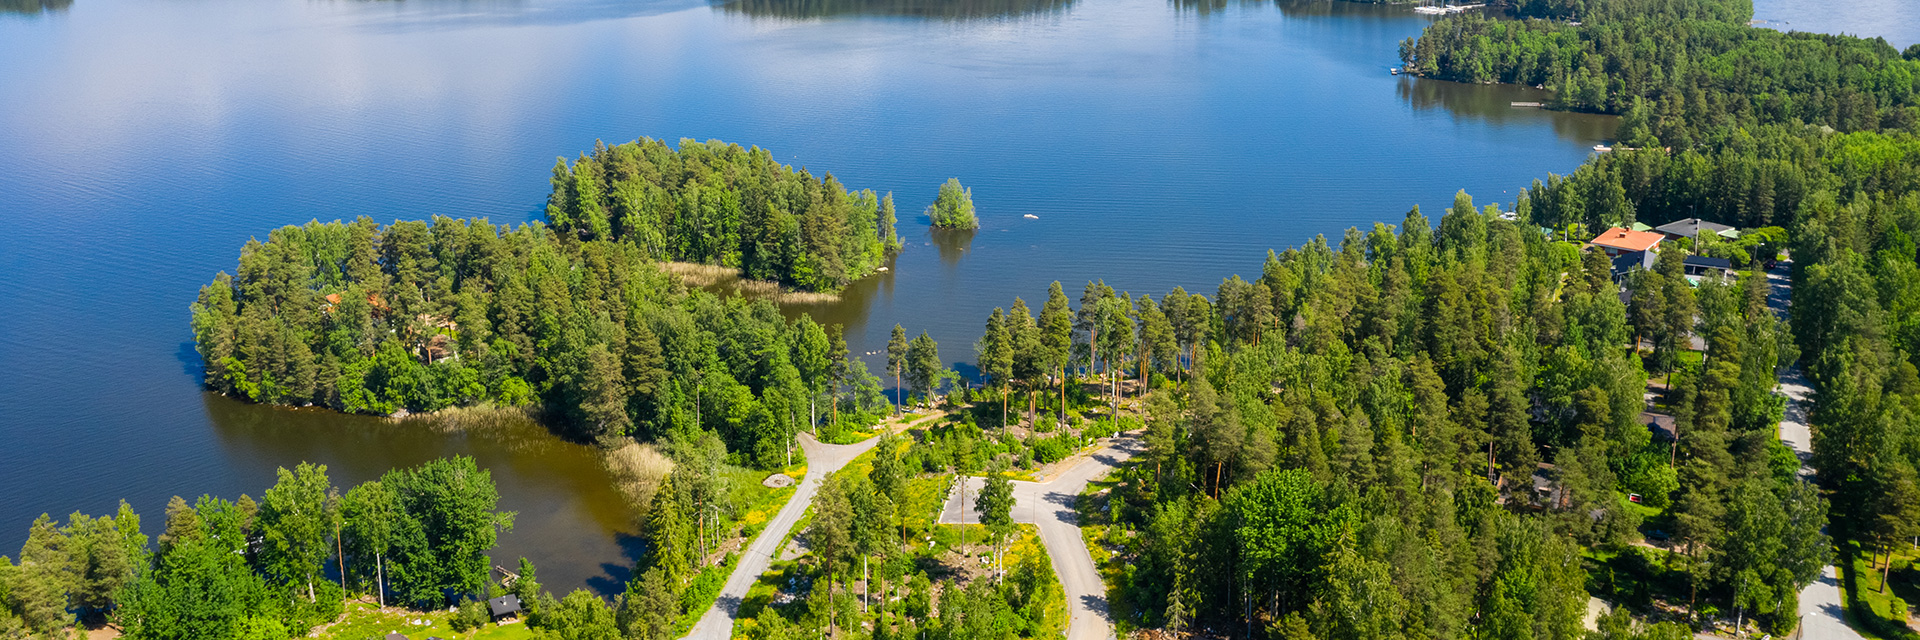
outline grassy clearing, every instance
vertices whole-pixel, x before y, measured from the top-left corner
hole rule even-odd
[[[446,611],[422,612],[392,608],[382,609],[365,602],[354,601],[347,604],[345,615],[341,622],[331,625],[315,637],[325,640],[359,640],[384,638],[387,634],[396,632],[417,640],[433,636],[466,640],[518,640],[533,637],[532,631],[523,623],[490,624],[464,634],[455,633],[449,623],[451,613]]]
[[[771,488],[763,483],[769,474],[759,471],[736,467],[727,469],[728,481],[731,492],[730,499],[738,508],[738,524],[742,525],[741,536],[750,540],[781,509],[797,490],[798,481],[804,476],[806,466],[802,464],[795,469],[783,470],[782,474],[793,478],[794,482],[784,488]]]
[[[663,271],[679,277],[682,282],[690,286],[704,288],[719,285],[743,296],[769,299],[781,304],[819,304],[837,302],[841,297],[836,293],[795,291],[785,290],[777,282],[746,279],[737,268],[718,265],[684,262],[663,262],[658,264]]]

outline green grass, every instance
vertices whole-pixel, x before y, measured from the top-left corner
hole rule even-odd
[[[1883,590],[1881,569],[1869,565],[1868,551],[1852,543],[1842,542],[1840,564],[1842,570],[1841,583],[1849,620],[1866,637],[1911,639],[1920,637],[1893,614],[1894,601],[1897,597],[1910,605],[1920,601],[1920,579],[1914,566],[1917,553],[1911,548],[1896,548],[1891,561],[1892,569]]]
[[[1099,509],[1105,502],[1094,497],[1102,491],[1115,489],[1119,486],[1118,473],[1090,482],[1080,495],[1076,503],[1083,539],[1105,587],[1110,617],[1114,622],[1117,637],[1130,637],[1135,628],[1134,621],[1138,619],[1131,600],[1126,597],[1125,586],[1130,584],[1132,565],[1116,555],[1107,543],[1111,535],[1112,525],[1109,512]]]
[[[501,625],[488,625],[474,634],[470,640],[522,640],[534,637],[532,630],[522,623]]]
[[[466,634],[455,633],[449,623],[450,613],[443,610],[424,612],[405,610],[396,613],[390,610],[382,610],[363,602],[349,602],[346,607],[345,617],[342,621],[329,627],[317,637],[326,640],[350,640],[379,639],[391,632],[397,632],[417,640],[432,636],[470,640],[518,640],[532,637],[532,631],[523,623],[513,623],[501,625],[490,624]],[[428,625],[412,625],[413,620],[426,620]]]
[[[691,582],[681,594],[682,601],[685,611],[676,622],[674,637],[685,636],[713,604],[722,590],[727,579],[737,564],[737,554],[730,553],[718,564],[706,567]]]
[[[795,469],[784,470],[780,472],[793,478],[795,483],[783,488],[771,488],[762,484],[768,475],[764,472],[730,466],[726,472],[731,491],[730,500],[738,508],[738,522],[754,532],[759,531],[785,504],[797,490],[799,479],[804,476],[805,465],[797,465]]]

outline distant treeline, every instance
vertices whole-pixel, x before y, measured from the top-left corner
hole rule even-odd
[[[1556,92],[1555,106],[1563,109],[1637,115],[1662,144],[1681,148],[1693,144],[1690,138],[1720,127],[1799,122],[1844,131],[1911,129],[1920,121],[1920,45],[1901,53],[1883,40],[1804,33],[1784,33],[1744,25],[1750,7],[1710,11],[1712,3],[1695,3],[1703,9],[1574,24],[1560,20],[1501,20],[1470,13],[1436,22],[1419,39],[1403,42],[1401,55],[1410,70],[1436,78],[1466,82],[1540,85]],[[1622,140],[1637,145],[1653,141],[1624,134]],[[1523,3],[1522,10],[1556,15],[1562,11],[1535,10]],[[1695,19],[1724,12],[1729,19]]]
[[[721,265],[740,269],[746,277],[810,291],[832,291],[874,272],[899,245],[891,194],[881,198],[872,191],[849,192],[829,174],[822,178],[782,165],[766,150],[722,143],[683,140],[677,152],[660,140],[646,138],[610,147],[600,144],[569,166],[563,158],[555,163],[546,214],[554,230],[586,240],[618,239],[637,248],[643,257]]]
[[[1692,216],[1745,228],[1789,227],[1809,199],[1852,199],[1888,191],[1907,193],[1920,177],[1907,159],[1920,154],[1920,141],[1909,135],[1819,133],[1774,125],[1701,140],[1700,144],[1685,149],[1625,151],[1600,155],[1565,177],[1550,175],[1546,181],[1536,181],[1521,202],[1537,223],[1558,228],[1578,222],[1595,229],[1641,222],[1656,225]],[[1629,119],[1626,127],[1639,128]]]
[[[485,402],[546,407],[555,425],[578,439],[608,441],[631,433],[646,440],[675,432],[717,431],[747,465],[782,462],[792,435],[816,417],[876,414],[885,404],[877,380],[848,355],[839,329],[821,326],[804,317],[788,323],[768,301],[750,302],[687,289],[655,267],[647,252],[632,242],[579,239],[537,224],[509,229],[478,220],[403,221],[384,227],[365,219],[282,228],[242,248],[237,275],[219,274],[192,306],[192,323],[210,389],[269,405],[317,405],[355,413],[417,412]]]
[[[1515,14],[1522,17],[1591,22],[1595,23],[1650,18],[1688,20],[1709,20],[1733,23],[1744,23],[1751,19],[1753,12],[1753,0],[1515,0],[1511,3]]]
[[[0,13],[10,13],[35,14],[52,11],[66,11],[72,4],[74,0],[0,0]]]

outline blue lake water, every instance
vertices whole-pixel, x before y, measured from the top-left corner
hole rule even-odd
[[[16,549],[38,513],[106,512],[125,497],[158,529],[168,495],[260,493],[276,466],[325,461],[342,486],[437,455],[471,453],[496,474],[505,507],[522,513],[495,558],[533,557],[551,587],[614,589],[630,559],[632,523],[585,450],[530,431],[448,435],[366,419],[241,405],[200,391],[186,305],[217,270],[232,270],[240,244],[281,225],[366,215],[382,221],[440,214],[520,223],[538,215],[552,162],[603,140],[713,138],[757,146],[854,187],[894,192],[909,245],[891,273],[853,286],[842,303],[809,310],[847,327],[854,350],[876,349],[894,323],[932,332],[949,360],[966,360],[988,312],[1020,295],[1037,302],[1056,278],[1075,296],[1089,278],[1155,296],[1177,285],[1209,293],[1223,276],[1256,273],[1264,252],[1381,219],[1394,223],[1415,203],[1436,216],[1458,188],[1504,203],[1532,179],[1575,168],[1613,128],[1609,118],[1508,107],[1539,94],[1508,87],[1467,86],[1389,76],[1398,43],[1428,23],[1404,8],[1324,2],[1251,3],[1196,7],[1151,0],[697,2],[582,0],[75,0],[55,10],[0,12],[0,315],[0,554]],[[968,243],[934,246],[920,211],[948,176],[972,186],[984,226]]]

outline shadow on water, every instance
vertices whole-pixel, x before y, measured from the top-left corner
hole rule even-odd
[[[500,495],[499,509],[517,513],[513,530],[503,535],[491,555],[495,564],[510,566],[525,556],[537,565],[543,582],[559,593],[583,586],[608,596],[620,591],[633,561],[643,549],[634,517],[592,447],[563,441],[532,420],[519,416],[473,420],[428,415],[399,420],[342,414],[324,409],[271,407],[238,401],[208,392],[203,402],[227,465],[251,468],[251,477],[272,477],[272,469],[307,462],[326,464],[332,484],[343,489],[377,477],[391,469],[417,465],[438,457],[469,455],[492,475]],[[249,489],[257,495],[265,486]]]
[[[802,19],[847,16],[889,16],[949,20],[961,20],[1011,17],[1064,12],[1073,5],[1074,0],[734,0],[715,4],[716,8],[728,13],[767,18]]]
[[[0,0],[0,15],[8,14],[37,15],[51,12],[56,13],[65,11],[71,7],[73,0]]]
[[[204,379],[205,367],[204,360],[197,350],[195,343],[191,340],[180,343],[175,353],[176,360],[181,363],[184,373],[196,380]]]
[[[1443,109],[1457,119],[1496,125],[1536,125],[1543,122],[1550,124],[1556,134],[1563,139],[1584,144],[1611,140],[1618,125],[1618,116],[1550,110],[1534,107],[1515,107],[1513,103],[1549,103],[1553,97],[1553,92],[1517,85],[1487,85],[1463,83],[1406,76],[1400,76],[1396,93],[1417,111],[1431,111]]]

